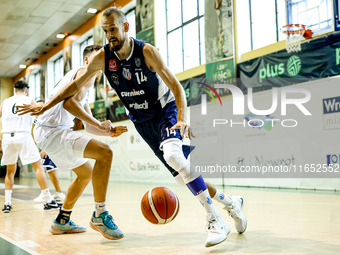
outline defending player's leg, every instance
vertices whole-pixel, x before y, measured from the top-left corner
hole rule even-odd
[[[230,231],[230,226],[225,222],[216,209],[209,194],[208,190],[202,177],[194,171],[189,161],[187,161],[183,154],[182,147],[182,141],[175,139],[171,139],[173,140],[166,141],[163,145],[164,158],[168,164],[180,174],[183,180],[186,185],[203,206],[207,213],[207,221],[206,230],[208,233],[208,237],[205,244],[207,248],[208,247],[218,244],[226,240],[228,235]]]
[[[112,240],[120,239],[124,237],[124,235],[122,232],[114,222],[112,217],[106,209],[106,195],[110,172],[112,160],[112,151],[108,145],[92,139],[87,145],[84,152],[84,158],[91,158],[96,160],[93,170],[93,175],[92,180],[94,196],[96,210],[93,213],[90,224],[91,228],[99,232],[106,238]]]
[[[7,172],[6,171],[5,182],[5,202],[4,207],[2,210],[3,213],[10,213],[13,208],[12,205],[11,201],[12,191],[14,183],[14,178],[16,171],[16,164],[11,164],[6,166]]]
[[[44,210],[50,210],[57,209],[60,207],[53,199],[47,185],[47,180],[45,172],[43,168],[40,160],[30,164],[32,165],[32,166],[35,171],[37,180],[40,187],[41,188],[44,199]]]
[[[74,223],[70,218],[71,213],[74,206],[76,202],[79,198],[83,191],[90,181],[92,176],[92,167],[89,162],[87,162],[81,166],[72,170],[78,175],[72,182],[67,191],[65,199],[62,208],[61,208],[57,217],[54,221],[49,231],[53,234],[78,233],[85,232],[86,228],[80,226]]]

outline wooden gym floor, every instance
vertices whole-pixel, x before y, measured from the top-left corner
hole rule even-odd
[[[246,232],[240,235],[236,232],[233,221],[222,208],[220,204],[215,204],[227,223],[231,225],[232,230],[226,241],[219,245],[208,248],[203,247],[206,236],[205,229],[205,213],[199,202],[194,198],[186,188],[175,185],[162,185],[169,187],[178,195],[180,202],[180,210],[176,220],[166,225],[154,225],[146,221],[140,211],[140,200],[145,192],[156,185],[120,183],[110,182],[108,194],[107,205],[117,224],[126,235],[123,239],[116,241],[107,240],[99,233],[92,230],[89,226],[90,217],[94,209],[91,182],[77,203],[71,217],[77,224],[87,227],[87,233],[67,235],[51,235],[48,230],[51,222],[56,217],[57,211],[43,211],[43,205],[32,201],[40,192],[35,179],[28,179],[22,178],[15,181],[18,186],[14,191],[12,202],[14,209],[11,214],[0,214],[0,254],[8,255],[35,254],[57,255],[114,254],[230,254],[331,254],[340,254],[340,199],[339,192],[304,191],[290,190],[243,188],[226,187],[224,192],[243,195],[245,202],[244,212],[248,219],[248,227]],[[4,202],[4,180],[0,178],[0,204],[2,209]],[[62,189],[66,190],[69,180],[61,180]]]

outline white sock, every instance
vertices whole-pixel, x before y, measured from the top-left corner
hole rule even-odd
[[[218,216],[220,215],[217,210],[213,203],[213,202],[209,194],[208,189],[206,189],[206,190],[195,196],[200,202],[206,211],[207,213],[211,213],[216,216]]]
[[[53,199],[50,192],[48,188],[44,190],[42,190],[43,198],[44,196],[44,201],[47,203],[51,203]]]
[[[95,202],[95,217],[99,217],[100,214],[106,211],[106,202]]]
[[[216,188],[216,192],[213,198],[216,201],[223,204],[225,206],[230,206],[232,203],[232,201],[229,196],[226,195],[222,192]]]
[[[5,205],[11,205],[11,200],[12,190],[5,190]]]

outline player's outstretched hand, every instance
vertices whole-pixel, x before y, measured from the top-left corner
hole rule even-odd
[[[39,105],[23,104],[22,106],[18,105],[17,106],[19,109],[15,111],[19,114],[17,115],[23,115],[29,113],[31,113],[31,115],[35,115],[36,116],[40,115],[46,111],[43,108],[43,106]]]
[[[185,137],[190,139],[195,138],[195,137],[192,132],[190,127],[186,122],[182,121],[178,121],[174,126],[169,129],[171,130],[180,129],[180,133],[182,137],[183,137],[185,133]]]
[[[113,137],[117,137],[124,133],[128,131],[127,127],[125,126],[118,126],[116,127],[112,127],[110,136]]]

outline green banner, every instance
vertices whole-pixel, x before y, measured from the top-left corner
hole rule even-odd
[[[105,101],[95,101],[94,104],[93,115],[97,120],[101,121],[105,121],[107,118],[107,110],[105,105]]]

